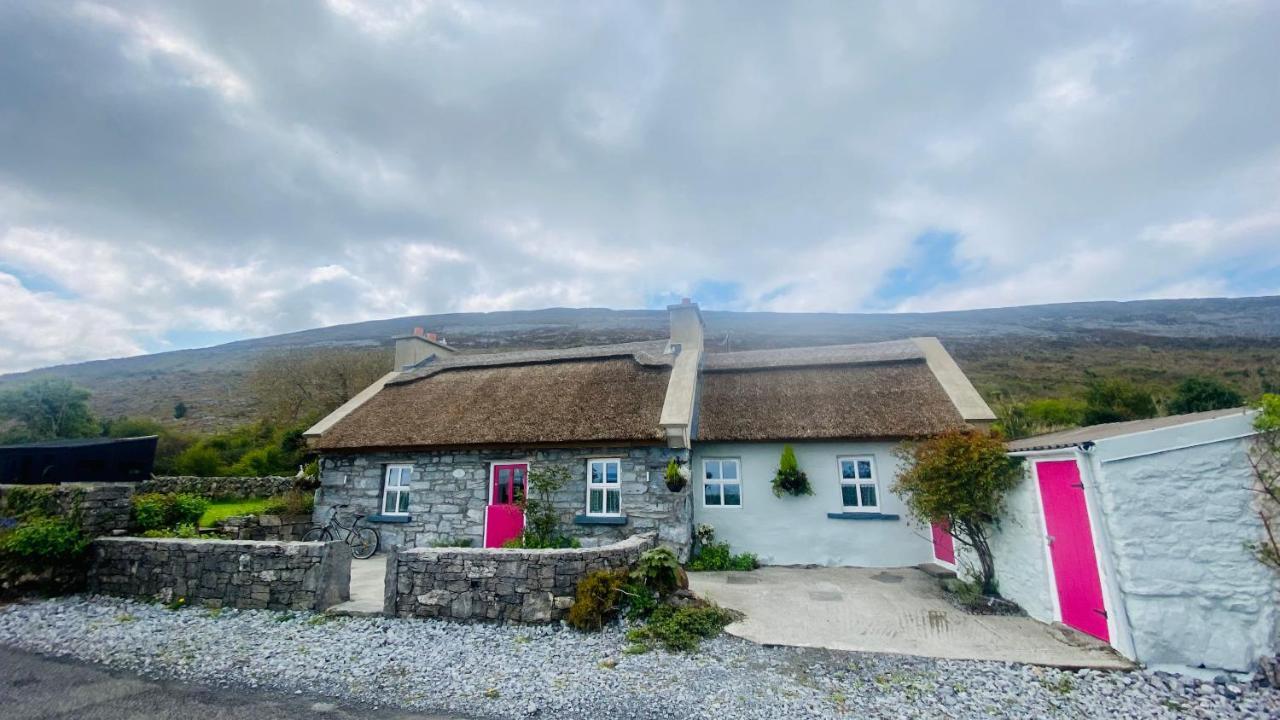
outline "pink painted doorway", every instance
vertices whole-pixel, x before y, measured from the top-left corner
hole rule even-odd
[[[1078,465],[1074,460],[1036,462],[1036,469],[1049,542],[1049,553],[1052,562],[1062,620],[1067,625],[1105,641],[1109,640],[1108,624],[1087,505]]]
[[[524,510],[523,505],[527,490],[527,464],[512,464],[494,464],[491,469],[489,503],[486,510],[485,523],[485,547],[495,548],[500,547],[506,542],[519,536],[524,528]]]
[[[934,554],[935,559],[951,566],[955,566],[954,539],[948,530],[948,524],[944,521],[932,524],[932,535]]]

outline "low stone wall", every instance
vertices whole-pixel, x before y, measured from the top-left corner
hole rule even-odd
[[[418,548],[391,552],[387,560],[385,614],[403,617],[434,617],[464,620],[493,620],[507,622],[545,623],[561,619],[573,602],[579,580],[592,571],[625,567],[634,563],[644,551],[656,546],[656,534],[648,533],[596,548],[540,550],[466,548]]]
[[[47,508],[54,514],[79,518],[81,527],[87,536],[94,537],[127,531],[130,525],[131,500],[135,487],[133,483],[76,483],[57,485],[0,485],[0,517],[5,516],[10,497],[16,493],[52,493],[55,507]]]
[[[305,534],[315,526],[310,515],[283,515],[264,514],[227,517],[217,525],[225,538],[236,540],[271,541],[300,541]]]
[[[281,476],[243,477],[156,476],[139,483],[138,492],[143,493],[157,492],[164,493],[189,493],[211,498],[228,499],[243,499],[276,496],[293,488],[294,478]]]
[[[350,549],[341,542],[299,543],[177,539],[101,538],[90,546],[89,592],[168,602],[183,597],[187,604],[248,609],[321,610],[348,599],[351,562]]]

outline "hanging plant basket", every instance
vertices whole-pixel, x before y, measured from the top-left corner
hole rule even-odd
[[[773,492],[778,498],[784,495],[799,496],[813,495],[813,491],[805,472],[799,469],[793,448],[788,444],[783,450],[778,470],[772,483]]]
[[[690,473],[688,467],[679,463],[676,459],[672,458],[668,463],[664,472],[664,480],[669,491],[674,492],[679,492],[685,489],[688,483]]]

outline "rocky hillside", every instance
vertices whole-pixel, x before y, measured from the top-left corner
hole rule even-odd
[[[1164,389],[1190,374],[1215,375],[1251,395],[1280,383],[1280,297],[1253,298],[1076,303],[936,313],[880,314],[793,314],[713,311],[704,313],[711,351],[882,340],[923,335],[939,336],[989,399],[1038,397],[1073,392],[1094,375],[1120,375]],[[389,347],[389,338],[420,325],[445,336],[450,343],[463,348],[488,351],[615,342],[666,337],[666,311],[551,308],[543,310],[417,316],[328,327],[196,349],[54,367],[0,377],[0,386],[51,375],[67,378],[92,390],[95,410],[103,416],[148,416],[198,429],[226,428],[252,418],[255,402],[242,388],[248,371],[263,357],[290,350],[342,346]],[[188,408],[187,418],[174,422],[171,410],[180,401]]]

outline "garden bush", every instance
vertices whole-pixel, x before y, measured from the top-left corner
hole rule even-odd
[[[198,525],[200,519],[209,506],[209,501],[202,497],[189,494],[161,493],[146,493],[134,496],[132,506],[134,524],[142,531],[170,529],[182,524]]]
[[[286,492],[278,496],[271,498],[264,510],[265,514],[300,515],[310,515],[314,508],[314,493],[294,489]]]
[[[784,493],[795,496],[814,495],[811,487],[806,473],[800,469],[793,448],[789,445],[785,445],[782,452],[778,469],[772,482],[772,489],[775,496],[782,497]]]
[[[629,576],[632,581],[660,596],[665,596],[688,586],[688,580],[673,551],[665,547],[657,547],[646,551],[641,555]]]
[[[143,533],[143,537],[148,538],[175,538],[194,539],[200,536],[199,530],[196,525],[189,523],[183,523],[172,528],[148,530]]]
[[[749,571],[760,567],[757,557],[751,553],[732,554],[729,544],[725,542],[710,542],[699,547],[687,565],[687,569],[691,571]]]
[[[599,570],[586,575],[578,584],[575,601],[569,610],[566,619],[571,626],[581,631],[598,631],[615,617],[618,611],[620,592],[626,578],[626,572]]]
[[[654,610],[647,624],[627,631],[627,640],[633,643],[648,645],[653,642],[659,643],[669,651],[692,651],[698,648],[702,639],[709,639],[716,636],[735,619],[730,612],[715,606],[687,607],[677,608],[667,605],[661,605]]]
[[[25,521],[0,536],[0,553],[10,562],[32,572],[44,569],[50,563],[77,562],[83,555],[89,542],[77,524],[68,518],[39,517]]]

